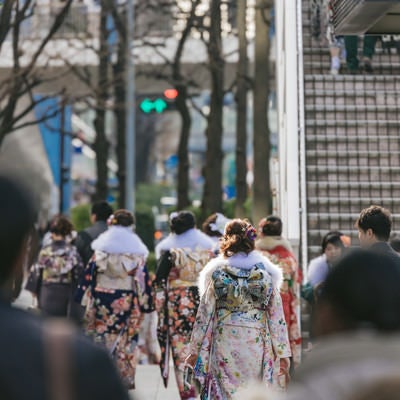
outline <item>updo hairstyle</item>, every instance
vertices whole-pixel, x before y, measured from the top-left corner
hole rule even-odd
[[[123,209],[121,209],[116,211],[110,216],[108,220],[108,224],[111,226],[118,226],[129,227],[134,225],[135,223],[135,219],[133,215],[130,211]]]
[[[247,254],[255,249],[256,229],[252,226],[248,220],[234,219],[227,224],[225,228],[225,232],[221,240],[220,249],[221,253],[226,257],[230,257],[235,254],[242,252]]]
[[[170,228],[172,232],[178,235],[183,233],[195,227],[196,223],[195,217],[193,213],[189,211],[183,210],[184,211],[175,212],[171,213],[170,218]]]
[[[56,235],[60,235],[61,236],[66,237],[72,233],[73,227],[72,223],[69,220],[69,219],[62,215],[58,215],[54,217],[50,223],[50,232]]]
[[[281,236],[282,234],[282,221],[279,217],[275,216],[268,216],[267,218],[264,218],[260,221],[259,226],[259,232],[265,236]]]

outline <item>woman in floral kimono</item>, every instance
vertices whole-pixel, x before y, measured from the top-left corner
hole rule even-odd
[[[82,299],[82,305],[86,307],[84,322],[86,334],[95,341],[106,346],[116,361],[117,366],[129,389],[133,389],[135,385],[135,373],[137,361],[137,350],[138,336],[143,313],[152,311],[151,286],[147,269],[145,265],[148,254],[148,249],[137,235],[133,232],[134,218],[130,212],[125,210],[117,210],[108,220],[109,228],[92,242],[93,255],[86,268],[84,278],[80,285],[76,300]]]
[[[162,354],[160,366],[165,387],[168,383],[169,371],[169,354],[171,348],[177,383],[181,399],[196,399],[195,386],[184,388],[183,377],[185,356],[188,352],[188,347],[195,317],[199,302],[199,297],[197,283],[199,273],[213,255],[214,242],[206,235],[195,228],[195,217],[190,211],[181,211],[170,215],[171,234],[157,245],[156,249],[159,259],[155,282],[156,290],[156,308],[158,312],[158,337]]]
[[[200,275],[199,286],[201,300],[192,334],[190,349],[186,362],[195,369],[195,375],[201,385],[201,400],[227,400],[232,398],[239,388],[257,380],[264,382],[266,386],[278,387],[278,376],[286,377],[291,353],[287,330],[279,290],[282,280],[282,271],[254,249],[256,230],[245,220],[235,219],[227,224],[220,248],[221,255],[208,263]]]
[[[301,334],[296,309],[298,305],[299,284],[301,284],[301,273],[299,270],[297,261],[294,255],[290,244],[286,239],[282,237],[282,222],[280,218],[275,216],[270,216],[262,219],[259,223],[259,237],[255,243],[255,247],[273,263],[277,265],[282,269],[283,275],[283,283],[280,291],[282,300],[286,323],[288,327],[289,337],[291,348],[293,364],[296,366],[300,363],[301,357]]]
[[[83,267],[81,259],[75,246],[70,243],[66,238],[71,235],[73,229],[73,225],[66,217],[59,215],[53,218],[50,227],[50,238],[49,243],[42,248],[39,254],[37,263],[32,268],[31,273],[38,273],[36,293],[38,297],[38,305],[44,314],[59,317],[75,317],[74,310],[73,293],[76,286],[79,275],[82,271]]]

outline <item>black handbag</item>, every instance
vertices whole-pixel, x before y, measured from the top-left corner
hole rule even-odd
[[[42,284],[42,281],[43,269],[38,267],[35,263],[30,269],[27,281],[25,285],[25,289],[27,290],[38,297],[39,297]]]

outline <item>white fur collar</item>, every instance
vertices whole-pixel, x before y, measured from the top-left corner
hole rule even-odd
[[[213,249],[215,245],[214,241],[210,237],[206,235],[202,232],[195,228],[187,231],[179,235],[171,233],[163,240],[157,245],[155,249],[156,256],[157,260],[161,255],[161,251],[165,251],[174,248],[189,248],[193,250],[197,248],[204,249]]]
[[[257,251],[253,251],[247,255],[243,252],[227,258],[221,255],[209,262],[200,273],[199,278],[199,287],[200,297],[204,294],[211,281],[212,273],[219,267],[226,265],[242,269],[251,269],[256,264],[261,263],[264,265],[265,269],[271,276],[275,288],[279,289],[283,280],[283,276],[281,268],[273,263]]]
[[[96,239],[92,242],[91,246],[93,250],[101,251],[106,253],[117,254],[139,254],[147,257],[149,253],[147,248],[140,238],[133,232],[131,227],[111,226]]]

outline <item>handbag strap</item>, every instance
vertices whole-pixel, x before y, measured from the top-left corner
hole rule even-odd
[[[73,360],[72,341],[75,331],[74,327],[64,320],[55,318],[47,320],[44,324],[44,333],[43,331],[44,341],[46,382],[49,399],[54,400],[72,400],[76,399],[76,392],[74,375]]]

